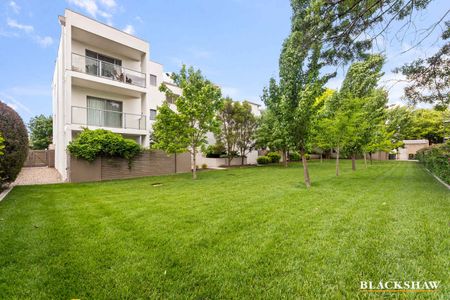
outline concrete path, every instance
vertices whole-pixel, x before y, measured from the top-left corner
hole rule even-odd
[[[62,181],[59,173],[55,168],[41,167],[23,167],[16,180],[13,184],[14,186],[19,185],[29,185],[44,184],[61,183]]]

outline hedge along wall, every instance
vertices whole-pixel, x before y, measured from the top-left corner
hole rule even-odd
[[[131,160],[131,169],[127,159],[115,157],[100,157],[91,162],[73,157],[70,157],[69,178],[69,182],[80,182],[99,181],[115,179],[120,179],[141,177],[162,175],[180,173],[186,173],[191,171],[191,162],[189,153],[185,153],[174,155],[169,155],[162,151],[156,150],[154,151],[144,151]]]
[[[416,155],[417,159],[424,164],[426,168],[441,179],[448,184],[450,184],[450,141],[445,144],[439,144],[419,150]]]

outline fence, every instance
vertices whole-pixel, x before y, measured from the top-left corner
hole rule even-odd
[[[99,181],[117,179],[121,179],[161,175],[191,172],[191,161],[189,152],[175,155],[169,155],[162,151],[144,151],[132,160],[130,167],[127,160],[122,158],[108,158],[102,157],[90,162],[72,157],[70,159],[70,164],[68,172],[70,182],[80,182]]]
[[[27,158],[24,164],[24,167],[44,167],[46,166],[50,167],[54,167],[55,155],[55,151],[53,150],[29,150]]]

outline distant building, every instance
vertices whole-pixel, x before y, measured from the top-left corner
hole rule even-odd
[[[404,146],[404,147],[399,149],[399,153],[398,158],[400,160],[404,160],[415,159],[415,156],[418,150],[425,148],[429,146],[429,141],[427,140],[403,140]]]

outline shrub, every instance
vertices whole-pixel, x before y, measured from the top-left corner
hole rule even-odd
[[[219,158],[226,154],[226,152],[223,145],[219,144],[215,144],[217,145],[209,145],[204,152],[206,157],[209,158]]]
[[[133,140],[124,138],[119,134],[112,133],[111,131],[100,129],[94,130],[84,129],[68,146],[69,153],[73,155],[77,158],[81,158],[91,162],[100,156],[121,157],[126,159],[130,162],[135,156],[141,152],[141,147]]]
[[[202,164],[201,168],[202,166],[202,169],[207,169],[208,168],[207,164]]]
[[[271,158],[270,158],[266,156],[261,156],[257,158],[257,163],[260,164],[269,164],[271,162]]]
[[[13,182],[17,177],[28,155],[28,134],[25,126],[20,116],[10,107],[0,101],[0,134],[4,140],[3,143],[3,150],[1,150],[4,154],[0,156],[0,187],[7,183]]]
[[[306,153],[305,156],[306,159],[309,160],[310,160],[311,157],[310,154]]]
[[[279,153],[275,152],[270,152],[265,155],[268,157],[269,157],[272,163],[279,163],[281,159],[281,155]]]
[[[298,161],[300,160],[300,156],[298,152],[290,152],[289,155],[289,161]]]
[[[420,162],[424,164],[427,169],[447,183],[450,184],[450,140],[445,144],[439,144],[419,150],[416,154],[416,157]]]

